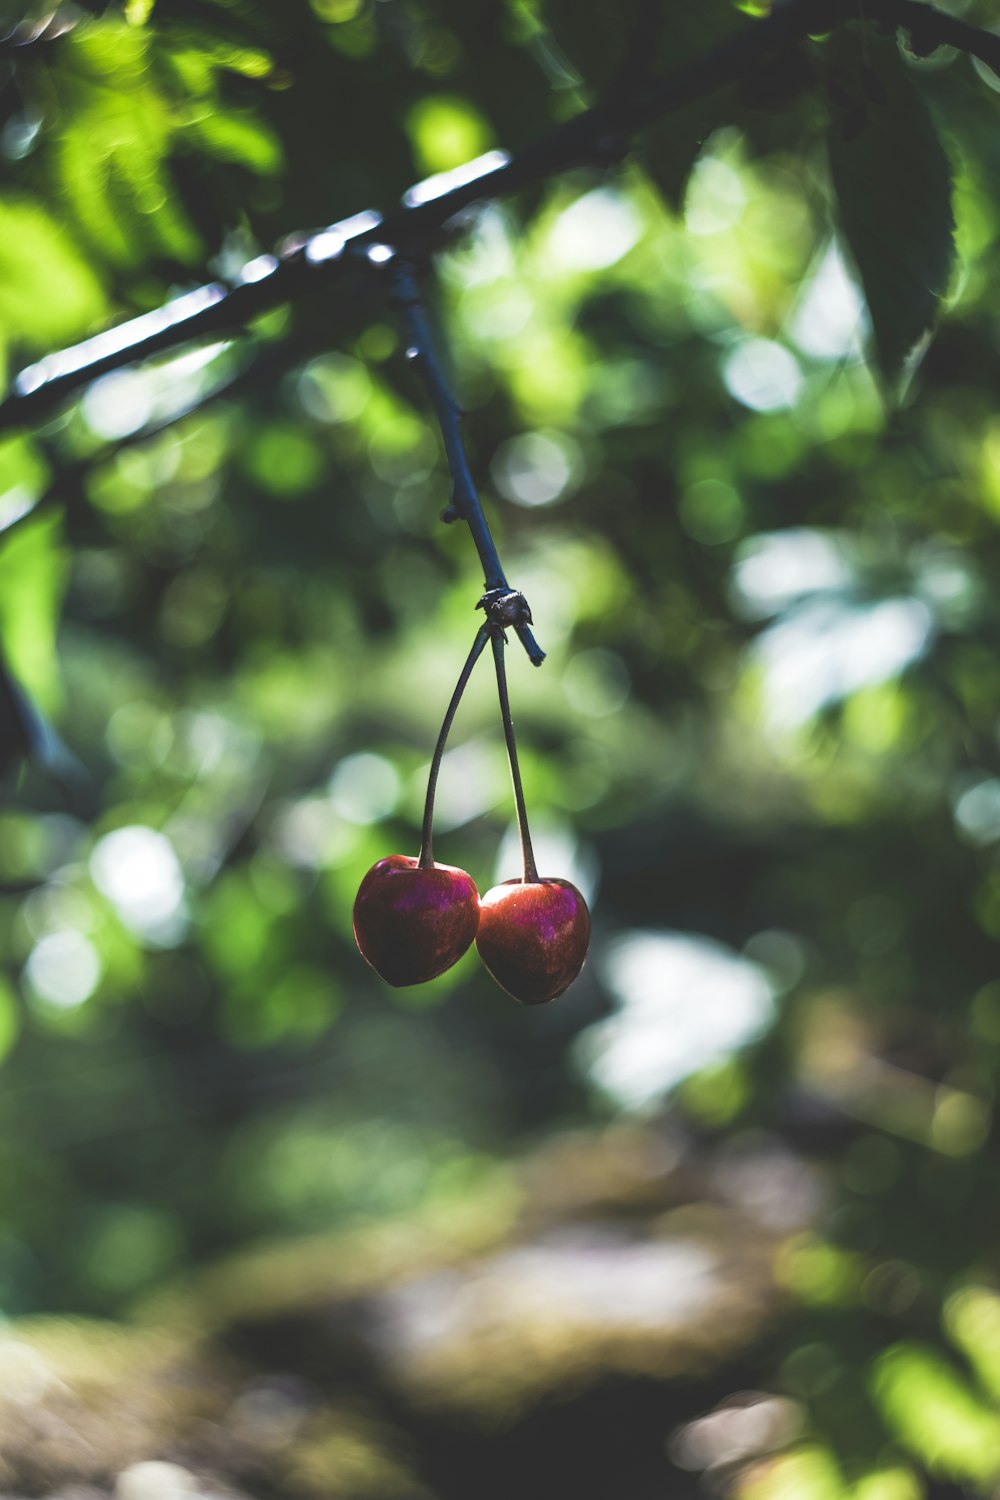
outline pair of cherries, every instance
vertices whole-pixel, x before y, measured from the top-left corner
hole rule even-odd
[[[475,943],[485,966],[500,986],[524,1005],[543,1004],[561,995],[579,974],[589,946],[590,920],[585,898],[568,880],[538,876],[530,839],[506,683],[504,625],[531,622],[524,597],[512,590],[495,590],[479,602],[487,612],[452,696],[432,758],[425,804],[420,857],[393,854],[378,861],[362,879],[353,910],[354,933],[363,958],[391,985],[401,987],[429,981],[449,969]],[[522,848],[523,876],[491,888],[482,899],[471,876],[457,867],[435,863],[432,850],[433,805],[438,774],[448,733],[471,672],[488,639],[492,641],[501,711],[512,778]]]
[[[582,895],[570,882],[560,879],[512,879],[492,888],[481,900],[473,877],[457,867],[433,863],[423,867],[416,858],[395,854],[379,860],[363,878],[354,906],[354,931],[361,954],[383,979],[397,987],[425,982],[448,970],[474,942],[489,973],[511,996],[527,1005],[543,1004],[561,995],[579,974],[587,952],[590,928],[589,911]]]

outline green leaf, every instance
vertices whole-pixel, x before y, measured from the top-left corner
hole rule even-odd
[[[77,29],[61,52],[59,84],[64,121],[53,141],[56,169],[62,192],[79,234],[110,263],[139,266],[147,255],[167,255],[188,263],[199,255],[200,242],[176,200],[166,160],[178,131],[177,111],[157,85],[150,64],[150,32],[123,22],[103,21]]]
[[[701,0],[697,6],[656,6],[651,13],[649,0],[544,0],[539,14],[590,88],[603,91],[619,82],[623,67],[645,76],[684,65],[687,60],[709,49],[723,35],[732,33],[740,23],[732,0]]]
[[[906,1342],[894,1344],[875,1360],[870,1382],[873,1397],[894,1437],[918,1457],[931,1473],[962,1481],[987,1484],[1000,1474],[1000,1423],[993,1408],[937,1350],[921,1344]]]
[[[639,158],[650,178],[670,208],[678,213],[682,208],[689,178],[707,139],[724,121],[725,117],[717,99],[703,100],[680,112],[668,122],[662,122],[649,131],[638,149]]]
[[[41,349],[79,337],[107,318],[107,305],[104,292],[92,269],[77,251],[72,236],[59,226],[40,203],[24,198],[0,199],[0,336],[16,338]]]
[[[716,129],[733,120],[735,111],[734,89],[716,90],[667,117],[643,133],[638,152],[642,164],[670,207],[677,211],[682,207],[688,180],[705,142]],[[730,0],[712,0],[671,15],[665,27],[657,65],[664,70],[677,71],[704,55],[737,30],[739,22]]]
[[[77,789],[86,782],[86,773],[80,762],[71,753],[13,676],[0,653],[0,776],[14,769],[26,758],[36,761],[69,791]],[[0,1008],[0,1039],[3,1031],[2,1006]]]
[[[59,698],[59,678],[56,637],[68,570],[68,557],[62,538],[62,515],[50,513],[29,520],[7,539],[0,555],[0,632],[15,676],[47,709]]]
[[[280,140],[270,128],[248,111],[233,111],[226,113],[220,111],[203,115],[192,123],[192,129],[205,152],[223,161],[240,165],[261,176],[276,175],[283,167],[283,154]]]
[[[846,33],[837,38],[829,90],[830,109],[829,158],[840,229],[856,265],[871,317],[876,361],[888,388],[898,390],[908,362],[931,332],[955,262],[951,167],[926,104],[914,85],[894,43],[869,41],[865,50],[859,37]]]
[[[623,0],[618,6],[606,0],[544,0],[539,14],[571,64],[580,71],[584,83],[592,90],[602,91],[612,83],[625,58],[628,39],[638,21],[641,0]]]
[[[18,1037],[21,1027],[19,1006],[12,985],[4,978],[0,978],[0,1060],[5,1059]]]
[[[0,657],[0,777],[16,766],[30,753],[33,740],[34,717],[31,708],[19,687],[12,677],[1,655]]]
[[[63,541],[62,516],[54,513],[32,518],[6,540],[0,556],[0,764],[0,770],[7,770],[26,755],[39,763],[68,789],[78,788],[86,778],[82,767],[56,734],[38,704],[51,707],[61,695],[56,639],[68,570],[68,555]]]
[[[678,71],[708,52],[739,29],[741,20],[732,0],[701,0],[696,6],[658,7],[659,20],[644,0],[591,0],[582,4],[572,0],[546,0],[542,11],[560,48],[581,73],[587,86],[596,93],[639,87],[650,76]],[[681,206],[689,175],[705,141],[720,125],[734,118],[733,90],[721,90],[696,101],[643,132],[638,154],[645,169],[669,205],[676,210]]]

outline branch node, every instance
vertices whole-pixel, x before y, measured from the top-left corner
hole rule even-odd
[[[486,591],[475,607],[483,609],[489,622],[503,632],[508,627],[516,629],[533,623],[531,611],[524,594],[515,589],[498,587]]]
[[[440,519],[447,524],[451,524],[465,518],[461,497],[456,488],[453,487],[448,504],[441,510]]]
[[[494,633],[507,640],[506,629],[513,628],[533,666],[540,666],[545,658],[545,653],[538,644],[529,628],[532,622],[531,611],[524,594],[505,585],[488,589],[475,608],[482,608]]]

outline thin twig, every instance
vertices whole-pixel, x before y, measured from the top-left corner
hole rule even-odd
[[[396,258],[393,274],[393,299],[400,313],[407,339],[407,356],[419,371],[439,423],[452,481],[451,505],[456,517],[468,523],[484,568],[484,586],[487,590],[509,587],[485,518],[469,466],[461,431],[463,413],[454,396],[437,353],[428,318],[414,277],[408,266]]]
[[[447,175],[417,185],[404,195],[404,207],[384,220],[370,210],[321,231],[290,237],[291,248],[279,258],[261,255],[246,266],[236,286],[211,283],[70,349],[49,355],[21,372],[0,408],[0,429],[36,421],[60,401],[100,375],[195,339],[233,333],[261,314],[299,297],[312,287],[346,283],[358,275],[359,257],[344,252],[384,240],[405,256],[420,258],[441,245],[456,214],[472,203],[502,197],[580,165],[604,163],[620,154],[620,144],[653,122],[754,72],[762,55],[857,20],[857,0],[787,0],[766,17],[746,22],[733,37],[699,59],[627,96],[619,95],[580,114],[515,156],[498,150]],[[1000,35],[969,24],[920,0],[867,0],[871,23],[915,31],[924,47],[949,46],[973,56],[1000,76]]]
[[[436,351],[429,320],[411,269],[399,256],[393,256],[390,261],[394,301],[399,310],[408,342],[407,353],[419,370],[439,423],[452,481],[450,519],[462,519],[468,524],[484,569],[484,586],[487,595],[499,592],[507,595],[513,592],[502,567],[469,466],[461,431],[462,411],[455,398]],[[517,626],[519,636],[531,660],[538,666],[544,656],[526,623]]]

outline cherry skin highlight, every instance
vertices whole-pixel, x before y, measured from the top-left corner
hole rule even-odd
[[[482,899],[476,945],[489,974],[515,999],[526,1005],[543,1004],[561,995],[579,974],[587,954],[590,932],[590,915],[582,894],[567,880],[541,878],[535,881],[510,880],[491,889]]]
[[[363,877],[353,908],[353,925],[358,948],[369,965],[388,983],[398,988],[431,980],[450,968],[470,948],[478,927],[480,903],[476,885],[466,871],[438,863],[422,868],[416,858],[395,854],[379,860]]]

